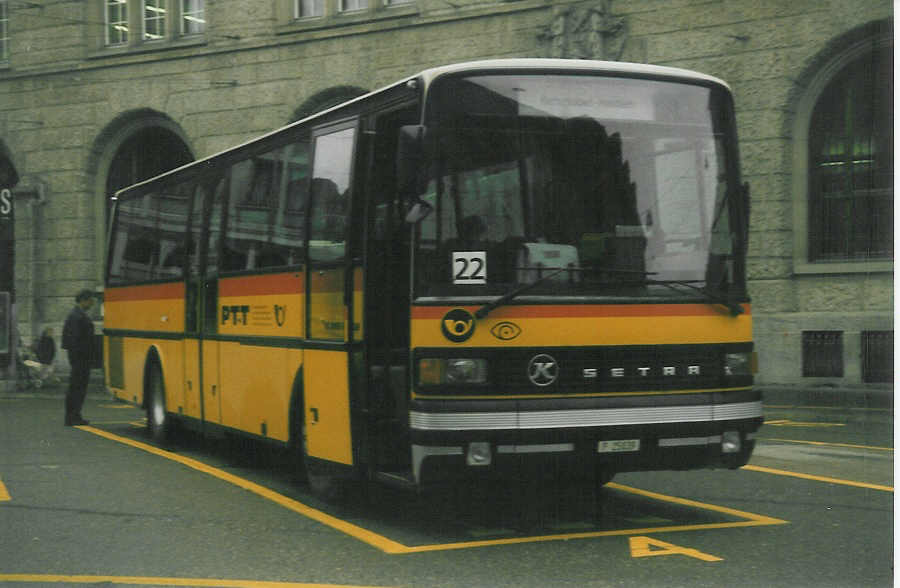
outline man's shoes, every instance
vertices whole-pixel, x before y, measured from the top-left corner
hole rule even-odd
[[[77,426],[88,425],[89,421],[80,417],[74,417],[76,418],[66,419],[65,422],[65,426]]]

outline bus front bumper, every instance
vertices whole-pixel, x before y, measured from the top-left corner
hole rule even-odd
[[[418,485],[447,478],[505,476],[526,471],[552,471],[557,475],[584,477],[595,475],[599,467],[609,473],[635,471],[713,468],[737,468],[747,463],[753,450],[755,433],[762,424],[762,402],[757,392],[724,398],[717,394],[692,395],[679,401],[669,398],[652,400],[638,399],[615,402],[608,399],[579,399],[560,402],[493,402],[488,405],[465,401],[417,402],[410,413],[413,476]]]

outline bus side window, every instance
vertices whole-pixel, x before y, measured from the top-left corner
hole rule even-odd
[[[159,262],[159,250],[158,207],[159,201],[154,192],[135,199],[120,202],[117,207],[117,214],[114,237],[115,243],[110,264],[110,283],[114,284],[151,280],[154,276],[154,268]]]
[[[241,271],[303,264],[303,239],[306,187],[308,180],[308,143],[298,142],[262,154],[233,166],[227,230],[225,234],[222,265],[223,271]]]
[[[316,262],[336,261],[344,258],[346,241],[346,233],[350,211],[350,180],[355,134],[355,128],[347,128],[316,138],[311,197],[310,260]]]
[[[182,278],[185,267],[187,249],[191,241],[187,236],[186,227],[190,202],[190,192],[193,186],[187,183],[182,183],[162,193],[160,199],[160,250],[161,262],[159,272],[159,277],[167,277]]]

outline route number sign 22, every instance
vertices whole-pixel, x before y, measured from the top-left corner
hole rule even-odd
[[[486,277],[487,273],[486,266],[486,251],[464,251],[462,252],[453,252],[453,262],[452,266],[453,280],[453,284],[466,284],[473,285],[486,284]]]

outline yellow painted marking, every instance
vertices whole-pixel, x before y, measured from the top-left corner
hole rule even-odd
[[[632,558],[675,555],[683,555],[710,562],[721,561],[723,559],[694,549],[682,547],[645,536],[639,536],[637,537],[629,537],[629,544]],[[651,548],[656,546],[656,550]]]
[[[134,405],[118,403],[113,404],[105,404],[99,405],[100,408],[121,409],[137,409]]]
[[[857,412],[861,411],[884,412],[893,412],[893,408],[866,407],[862,407],[824,406],[802,405],[774,405],[764,404],[765,409],[788,409],[803,410],[826,411]]]
[[[821,428],[834,427],[843,427],[847,425],[840,423],[807,422],[797,422],[786,419],[779,419],[781,420],[765,421],[764,425],[795,427],[814,428],[823,427]]]
[[[807,474],[752,465],[744,465],[742,469],[764,473],[798,478],[829,483],[851,486],[890,492],[894,491],[894,487],[835,478]]]
[[[837,447],[870,450],[894,452],[894,448],[890,447],[872,446],[852,444],[826,442],[803,440],[798,440],[775,438],[763,438],[757,437],[757,440],[781,442],[790,443],[805,444],[817,446]]]
[[[615,483],[608,483],[606,487],[656,500],[673,503],[696,508],[709,510],[745,519],[741,521],[690,525],[677,525],[605,531],[584,532],[466,542],[407,547],[407,553],[414,553],[512,544],[618,536],[639,535],[653,533],[734,528],[770,525],[787,524],[788,521],[737,510],[722,506],[714,505],[639,489]]]
[[[137,448],[174,461],[242,488],[278,504],[283,507],[321,523],[380,549],[387,553],[402,553],[406,550],[405,546],[368,530],[332,516],[275,492],[260,485],[208,465],[197,460],[166,451],[144,443],[123,437],[89,426],[80,426],[79,429]]]
[[[262,581],[194,578],[179,578],[124,576],[76,575],[30,574],[0,574],[0,582],[45,583],[79,583],[83,584],[106,583],[130,585],[178,586],[242,588],[375,588],[370,587],[330,584]]]
[[[5,501],[10,501],[11,497],[4,483],[0,479],[0,502]]]
[[[719,529],[784,524],[788,521],[710,504],[666,495],[609,482],[607,487],[657,500],[721,513],[746,520],[732,522],[689,525],[677,525],[606,531],[583,532],[499,539],[469,541],[416,546],[407,546],[371,531],[327,514],[252,482],[233,475],[193,459],[172,453],[144,443],[123,437],[89,426],[78,426],[81,430],[161,456],[245,489],[284,507],[348,535],[390,554],[404,554],[539,542],[567,540],[667,532]]]

